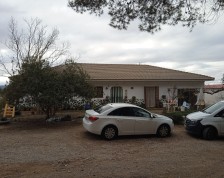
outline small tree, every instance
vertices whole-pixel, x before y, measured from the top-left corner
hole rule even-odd
[[[41,62],[28,63],[30,64],[23,63],[22,70],[19,75],[11,76],[9,84],[5,89],[5,93],[10,103],[19,103],[19,99],[29,95],[33,102],[46,113],[47,118],[54,116],[57,110],[62,107],[64,103],[69,103],[70,99],[78,96],[80,97],[91,98],[93,93],[92,87],[87,83],[88,75],[82,69],[79,65],[74,62],[68,61],[65,65],[53,68],[48,65],[46,65],[40,61]],[[59,67],[62,70],[58,70]]]

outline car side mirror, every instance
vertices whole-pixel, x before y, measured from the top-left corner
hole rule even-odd
[[[155,115],[152,113],[150,113],[150,118],[155,118]]]

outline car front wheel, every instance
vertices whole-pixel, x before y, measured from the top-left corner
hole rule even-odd
[[[165,125],[161,125],[158,129],[157,132],[157,136],[160,137],[166,137],[170,135],[170,127],[169,126],[164,124]]]
[[[117,137],[117,132],[118,134],[117,128],[114,126],[108,126],[104,128],[102,132],[102,136],[107,140],[111,140]]]

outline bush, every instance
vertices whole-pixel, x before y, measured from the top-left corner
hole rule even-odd
[[[164,115],[172,119],[174,123],[175,124],[179,125],[183,124],[186,116],[187,115],[190,113],[195,112],[191,110],[189,110],[187,111],[181,112],[181,111],[166,113]]]

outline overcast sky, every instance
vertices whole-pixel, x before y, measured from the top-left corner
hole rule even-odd
[[[8,25],[11,17],[15,18],[19,25],[24,25],[24,19],[37,18],[41,19],[43,23],[48,26],[49,30],[56,27],[60,32],[59,36],[61,41],[65,41],[70,43],[70,51],[74,57],[78,57],[77,62],[84,63],[109,63],[146,64],[205,75],[216,78],[212,83],[220,83],[224,70],[224,17],[220,18],[216,24],[198,25],[190,32],[188,28],[184,28],[180,26],[169,27],[164,26],[161,31],[153,35],[149,33],[139,31],[136,23],[131,24],[128,30],[122,31],[113,28],[108,25],[110,20],[108,16],[96,17],[95,15],[83,14],[78,14],[67,6],[67,0],[8,0],[6,1],[0,0],[0,42],[6,40],[8,36]],[[5,47],[0,44],[0,53],[5,52]],[[4,82],[6,78],[2,78],[0,83]]]

